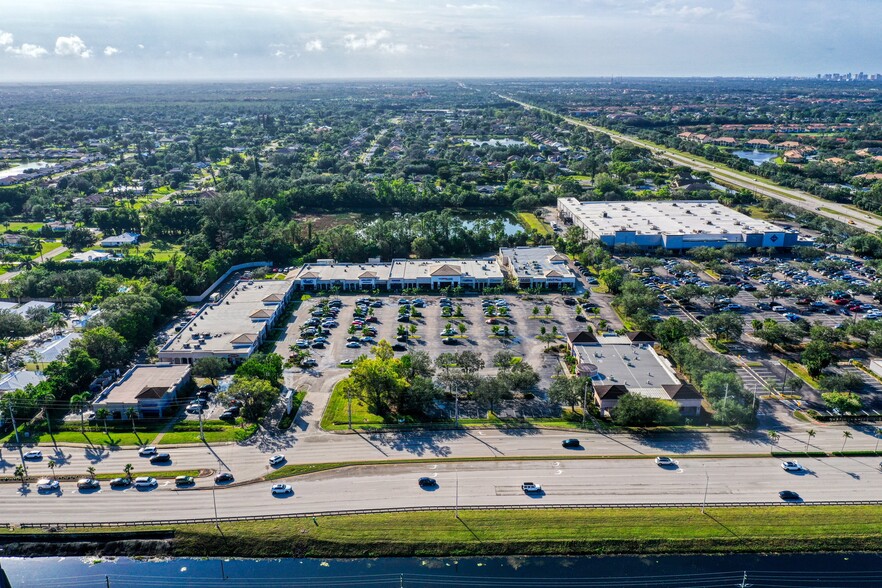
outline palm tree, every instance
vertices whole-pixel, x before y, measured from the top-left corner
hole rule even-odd
[[[124,470],[123,470],[126,477],[130,480],[131,480],[132,476],[132,472],[134,471],[133,464],[129,463],[125,465]]]
[[[806,431],[807,436],[807,440],[805,448],[806,453],[807,452],[811,439],[815,437],[816,436],[816,432],[814,429],[810,429]]]
[[[51,460],[47,463],[47,465],[50,470],[52,479],[54,480],[55,478],[54,471],[57,465],[55,461]]]
[[[68,323],[62,314],[53,312],[48,315],[46,322],[46,324],[49,328],[54,329],[57,335],[66,325]]]
[[[96,468],[92,466],[91,466],[87,468],[87,472],[90,478],[94,479],[96,475]]]
[[[777,444],[778,441],[780,437],[779,433],[775,431],[768,431],[768,433],[767,434],[770,440],[773,445]]]
[[[103,407],[97,409],[95,414],[97,418],[102,420],[104,425],[104,429],[105,435],[108,435],[107,425],[107,421],[110,416],[110,411]]]
[[[132,423],[133,430],[133,434],[137,435],[135,427],[135,419],[138,415],[137,410],[133,407],[129,406],[126,410],[126,417],[130,419]]]
[[[26,471],[23,465],[19,464],[20,465],[16,465],[13,477],[21,482],[21,485],[24,486],[26,478]]]
[[[84,433],[84,412],[89,400],[89,394],[85,392],[73,395],[70,399],[70,405],[73,410],[79,412],[81,419],[81,433]]]
[[[849,431],[843,431],[843,444],[840,452],[844,451],[845,443],[846,445],[847,440],[853,437],[852,433]]]
[[[42,393],[38,396],[37,401],[43,412],[49,434],[52,436],[51,425],[51,421],[49,408],[56,400],[55,395],[47,391]]]

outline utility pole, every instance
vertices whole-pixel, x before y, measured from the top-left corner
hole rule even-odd
[[[459,390],[457,385],[455,388],[454,386],[455,394],[455,426],[458,426],[459,408]]]
[[[723,406],[725,407],[727,402],[729,386],[726,382],[725,389],[724,399]],[[726,419],[724,419],[724,424],[726,424]]]
[[[703,501],[702,504],[701,513],[704,514],[705,512],[706,503],[709,484],[709,475],[706,469],[705,468],[706,484]]]
[[[456,472],[455,493],[455,518],[459,519],[458,510],[458,469]]]
[[[219,531],[219,522],[215,491],[217,483],[212,485],[212,495],[214,512],[215,522],[215,526]],[[218,473],[221,469],[221,465],[220,458],[218,458]]]
[[[204,444],[205,440],[205,439],[203,427],[203,411],[200,406],[199,417],[200,439]]]
[[[19,450],[21,463],[25,474],[26,478],[28,474],[27,465],[24,458],[24,454],[19,435],[16,422],[15,423],[14,411],[12,407],[12,403],[11,401],[7,403],[7,409],[9,412],[12,423],[17,445]]]
[[[583,388],[582,416],[582,428],[585,428],[586,424],[587,410],[587,393],[588,383],[590,378],[586,377],[585,382]]]
[[[350,386],[346,386],[347,390],[348,410],[348,428],[352,431],[352,392]]]

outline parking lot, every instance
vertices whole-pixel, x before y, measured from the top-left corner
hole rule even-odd
[[[441,296],[401,297],[387,295],[368,299],[362,296],[343,296],[332,298],[315,298],[303,303],[300,309],[292,315],[283,344],[285,353],[296,357],[297,351],[288,351],[292,344],[315,362],[302,368],[319,373],[338,366],[369,352],[378,341],[384,340],[396,346],[397,355],[416,350],[427,352],[433,360],[442,353],[469,350],[480,353],[490,374],[493,357],[498,351],[508,350],[534,367],[542,379],[539,387],[547,387],[560,361],[558,354],[544,353],[547,346],[565,342],[565,332],[584,328],[584,323],[577,322],[575,307],[563,303],[566,296],[550,294],[545,296],[522,297],[511,295],[488,297],[475,296],[451,299],[446,303]],[[492,305],[497,316],[487,317],[484,299],[501,302]],[[356,317],[359,299],[366,305],[368,316]],[[555,341],[539,341],[543,327],[548,335],[557,334]],[[449,305],[451,317],[443,316],[444,305]],[[505,316],[499,316],[502,307],[508,308]],[[323,342],[318,346],[313,346],[317,336]],[[312,316],[315,311],[327,316]],[[398,319],[408,314],[407,322]],[[308,330],[321,328],[322,332]],[[448,335],[442,335],[449,328]]]

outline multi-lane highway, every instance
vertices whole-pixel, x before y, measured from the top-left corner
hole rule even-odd
[[[767,180],[702,160],[686,153],[676,151],[607,129],[593,125],[572,117],[562,115],[508,96],[500,95],[500,97],[530,109],[542,110],[563,118],[569,123],[587,128],[591,131],[608,135],[615,141],[629,143],[643,147],[670,160],[677,165],[683,165],[698,171],[709,172],[716,181],[738,188],[743,188],[763,196],[773,198],[793,206],[809,210],[817,214],[837,221],[851,224],[866,231],[873,232],[882,227],[882,217],[858,209],[854,207],[826,200],[803,191],[783,187],[772,183]]]
[[[785,472],[780,466],[780,461],[771,457],[738,459],[681,459],[671,468],[661,468],[650,459],[520,461],[411,464],[354,467],[291,478],[294,494],[286,496],[272,496],[269,481],[211,490],[212,480],[201,480],[195,489],[179,490],[169,481],[152,490],[116,490],[103,483],[101,491],[79,492],[72,483],[64,483],[59,494],[22,493],[16,485],[0,485],[0,520],[11,523],[36,522],[112,522],[215,517],[221,517],[385,508],[469,506],[518,505],[703,503],[707,488],[707,503],[756,502],[777,502],[780,489],[797,491],[806,502],[837,500],[882,500],[882,474],[877,460],[870,458],[805,459],[803,473]],[[438,488],[427,490],[416,485],[419,476],[431,476],[437,480]],[[544,492],[528,495],[519,488],[527,480],[541,485]]]

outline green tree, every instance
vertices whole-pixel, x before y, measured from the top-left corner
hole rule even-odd
[[[588,379],[584,378],[577,378],[557,377],[553,379],[548,391],[548,399],[558,404],[569,405],[572,412],[575,412],[575,408],[577,404],[582,404],[583,398],[586,393],[585,387],[588,386],[587,395],[593,397],[593,393],[590,389],[590,383]]]
[[[263,379],[276,387],[280,383],[284,370],[282,357],[277,354],[273,353],[256,353],[237,368],[236,373],[237,377],[249,379]]]
[[[53,312],[48,317],[46,322],[46,326],[51,329],[57,333],[59,333],[67,324],[66,320],[62,314]]]
[[[659,344],[664,348],[668,348],[680,341],[686,340],[698,333],[698,329],[693,322],[686,322],[675,317],[671,317],[657,324],[654,329],[654,334]]]
[[[495,412],[495,407],[497,403],[504,399],[511,398],[511,394],[505,382],[500,377],[483,377],[478,379],[477,384],[473,390],[472,395],[476,402],[487,405],[491,413]]]
[[[861,410],[862,406],[862,402],[861,398],[858,394],[851,392],[828,392],[821,395],[822,399],[831,410],[835,410],[841,413],[855,413]]]
[[[123,365],[130,357],[130,346],[122,336],[110,327],[102,326],[87,330],[83,333],[81,338],[71,342],[71,349],[82,349],[89,356],[98,361],[99,370],[105,370]]]
[[[133,471],[134,473],[134,468],[132,464],[128,463],[124,465],[123,471],[125,476],[130,480],[132,479]]]
[[[133,434],[137,435],[136,428],[136,422],[135,420],[138,415],[138,411],[133,407],[127,407],[126,412],[126,417],[130,419],[132,426]]]
[[[219,378],[223,376],[229,367],[228,361],[218,357],[205,357],[197,359],[193,364],[192,369],[192,374],[196,377],[208,378],[212,385],[216,386]]]
[[[96,410],[95,414],[96,418],[102,420],[104,428],[105,435],[108,435],[107,421],[110,416],[110,412],[107,408],[101,407]]]
[[[278,400],[280,392],[278,386],[264,378],[256,377],[244,377],[237,374],[229,388],[218,396],[223,401],[238,400],[242,406],[242,415],[245,420],[252,423],[258,423],[267,413],[273,404]]]
[[[623,267],[618,266],[617,266],[601,270],[598,275],[598,281],[612,294],[618,294],[625,281],[626,273]]]
[[[843,437],[843,443],[840,451],[843,453],[846,442],[853,437],[852,433],[849,431],[843,431],[842,435]]]
[[[716,314],[711,314],[704,317],[701,322],[705,329],[712,333],[716,340],[724,339],[733,340],[737,340],[741,335],[743,331],[744,319],[739,315],[732,312],[723,312]]]
[[[81,420],[81,433],[84,433],[84,415],[85,409],[88,405],[90,397],[86,391],[82,393],[76,394],[71,397],[69,402],[72,410],[79,413]]]
[[[656,399],[636,394],[629,394],[621,396],[615,408],[611,411],[613,420],[618,426],[648,426],[671,425],[681,422],[681,417],[678,406],[675,402]]]
[[[806,347],[801,356],[801,362],[806,368],[809,374],[814,377],[819,376],[823,369],[830,365],[834,359],[829,344],[822,341],[811,341]]]

